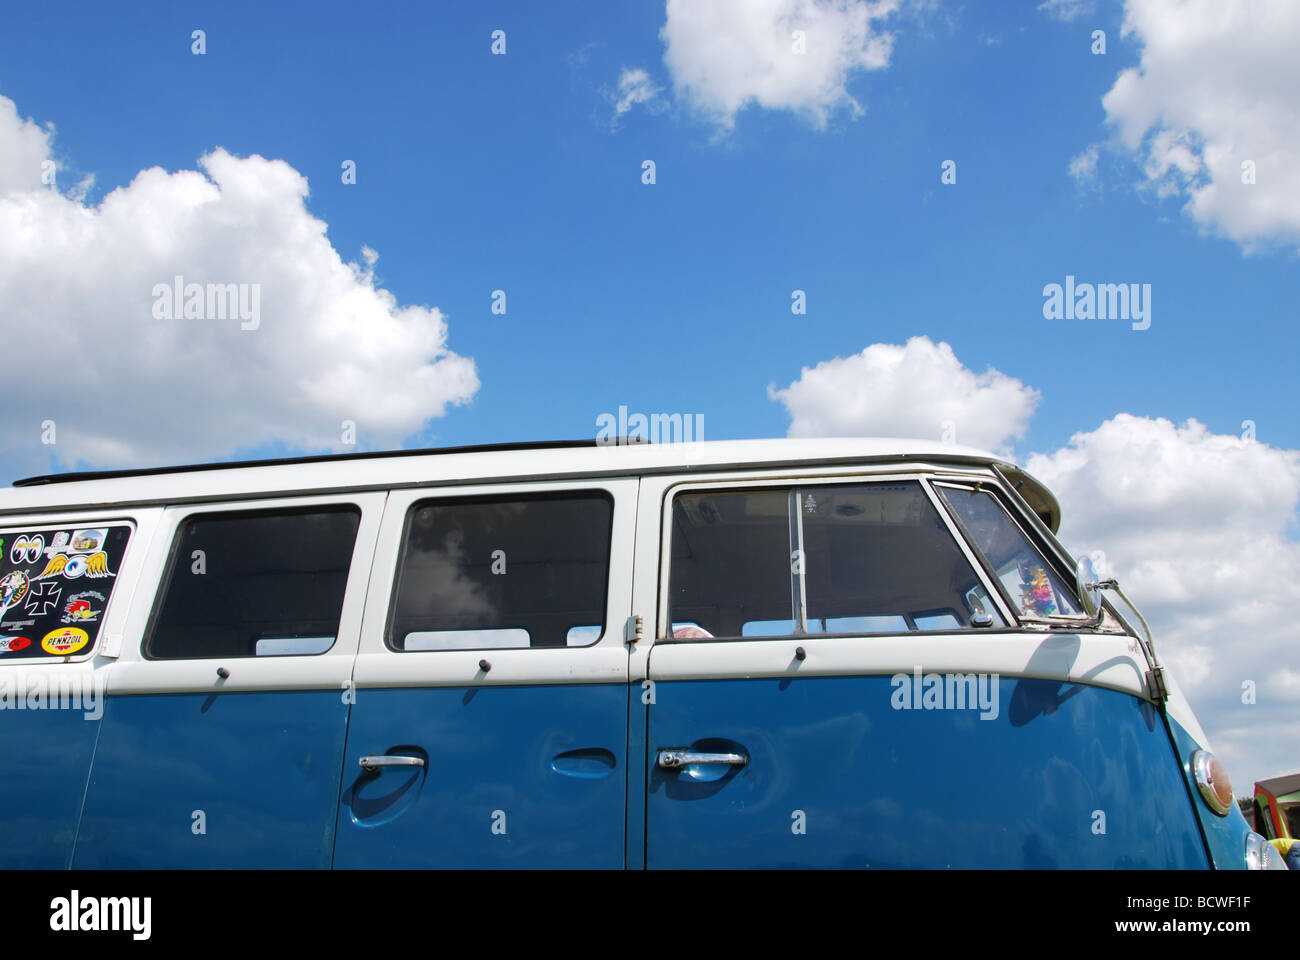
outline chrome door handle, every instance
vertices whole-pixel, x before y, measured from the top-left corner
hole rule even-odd
[[[359,760],[359,764],[366,772],[370,773],[381,767],[400,766],[415,766],[422,767],[426,764],[423,758],[415,756],[393,755],[374,755],[370,756],[362,756]]]
[[[732,753],[700,753],[668,749],[660,749],[657,756],[657,767],[669,770],[678,769],[684,766],[698,764],[717,764],[742,767],[748,763],[748,758],[740,754]]]

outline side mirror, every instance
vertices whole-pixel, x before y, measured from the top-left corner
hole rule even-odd
[[[1102,613],[1101,590],[1113,590],[1135,614],[1147,636],[1143,648],[1150,668],[1147,673],[1147,680],[1153,702],[1162,703],[1168,699],[1168,689],[1163,667],[1156,658],[1151,631],[1140,611],[1126,596],[1115,579],[1100,580],[1089,557],[1083,555],[1076,562],[1076,585],[1078,594],[1086,612],[1095,625],[1101,622]]]
[[[1086,612],[1090,618],[1094,620],[1098,619],[1102,608],[1101,603],[1101,584],[1091,559],[1087,556],[1082,556],[1077,560],[1076,571],[1076,583],[1077,591]]]

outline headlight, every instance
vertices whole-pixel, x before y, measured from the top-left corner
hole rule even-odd
[[[1211,753],[1205,750],[1197,750],[1192,754],[1191,765],[1193,776],[1203,800],[1217,815],[1226,816],[1234,803],[1232,786],[1224,765]]]
[[[1246,835],[1245,856],[1247,869],[1256,870],[1288,870],[1287,864],[1275,847],[1259,834],[1252,831]]]

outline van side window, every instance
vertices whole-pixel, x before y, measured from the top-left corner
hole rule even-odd
[[[180,524],[173,543],[171,566],[145,642],[144,653],[148,659],[179,659],[241,657],[323,653],[334,646],[361,512],[354,505],[294,509],[194,514]]]
[[[673,500],[672,558],[669,582],[670,612],[675,639],[705,639],[709,637],[785,636],[809,633],[863,634],[966,629],[977,614],[991,626],[1003,626],[995,605],[918,481],[681,494]]]
[[[134,527],[120,523],[86,527],[73,526],[28,528],[0,532],[0,663],[18,659],[79,657],[92,651]]]
[[[396,651],[584,646],[597,643],[604,631],[613,513],[612,497],[602,492],[584,491],[570,494],[422,501],[413,505],[408,515],[404,551],[400,560],[387,642]]]

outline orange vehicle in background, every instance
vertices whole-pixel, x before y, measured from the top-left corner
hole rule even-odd
[[[1255,830],[1268,839],[1300,839],[1300,773],[1256,782],[1254,802],[1255,812]]]

